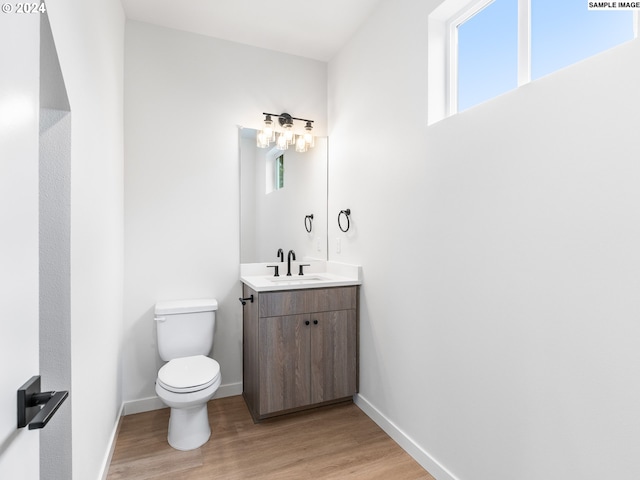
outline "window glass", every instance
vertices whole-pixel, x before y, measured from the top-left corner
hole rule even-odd
[[[633,12],[620,10],[588,10],[586,0],[531,0],[531,78],[536,79],[601,52],[626,41],[634,38],[633,21]]]
[[[276,160],[275,165],[276,170],[275,173],[276,182],[275,183],[275,189],[278,190],[284,188],[284,155],[280,155]]]
[[[469,19],[459,25],[457,29],[458,45],[458,112],[466,109],[517,87],[517,67],[518,21],[517,0],[495,0]]]

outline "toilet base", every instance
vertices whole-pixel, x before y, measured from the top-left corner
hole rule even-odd
[[[170,415],[167,440],[170,446],[178,450],[193,450],[205,444],[211,436],[207,407],[207,402],[212,399],[221,383],[221,377],[219,373],[208,387],[194,392],[178,393],[165,389],[160,383],[156,381],[156,392],[158,396],[170,409]]]
[[[171,408],[168,431],[168,443],[175,449],[184,451],[196,449],[205,444],[209,439],[211,435],[211,430],[208,418],[207,403],[187,408]]]

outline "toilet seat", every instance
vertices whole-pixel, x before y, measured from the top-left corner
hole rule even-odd
[[[220,376],[220,367],[217,361],[203,355],[198,355],[194,356],[177,358],[170,361],[159,370],[157,380],[158,384],[168,391],[176,393],[188,393],[195,392],[206,389],[216,382]]]

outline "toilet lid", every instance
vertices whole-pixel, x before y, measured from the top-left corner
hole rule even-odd
[[[184,357],[171,360],[160,369],[158,373],[158,380],[161,385],[167,389],[176,392],[187,392],[200,390],[207,387],[215,381],[220,373],[220,367],[217,361],[203,355]]]

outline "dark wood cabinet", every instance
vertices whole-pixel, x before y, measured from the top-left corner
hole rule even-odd
[[[299,410],[350,399],[357,390],[357,319],[358,291],[356,286],[257,293],[244,284],[244,298],[254,295],[254,302],[245,304],[243,319],[243,396],[255,420]]]

